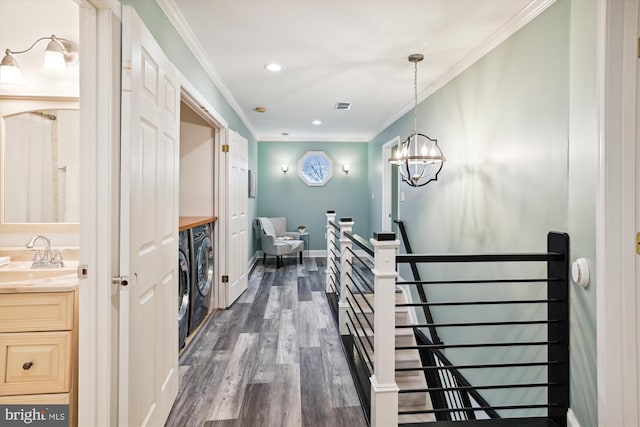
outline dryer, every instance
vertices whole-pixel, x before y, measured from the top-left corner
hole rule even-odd
[[[193,332],[200,324],[206,316],[210,305],[210,300],[213,284],[214,271],[213,232],[213,223],[208,223],[203,225],[197,226],[191,229],[192,253],[191,252],[192,268],[192,279],[190,299],[190,310],[189,333]]]
[[[189,314],[191,283],[192,279],[191,264],[190,234],[189,230],[179,231],[178,269],[179,276],[178,295],[178,326],[179,336],[178,349],[185,347],[185,340],[189,330]]]

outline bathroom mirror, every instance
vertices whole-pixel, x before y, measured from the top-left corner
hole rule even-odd
[[[0,224],[3,229],[14,228],[23,228],[27,230],[70,231],[77,227],[79,220],[79,119],[78,100],[71,98],[7,99],[3,97],[0,101],[0,160],[2,164],[0,210]],[[33,227],[37,225],[46,225],[46,227]]]

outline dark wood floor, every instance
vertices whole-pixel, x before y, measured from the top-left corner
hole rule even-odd
[[[275,259],[268,260],[264,267],[260,259],[250,277],[247,290],[230,309],[213,313],[193,339],[192,343],[183,353],[180,360],[180,390],[166,426],[194,427],[267,426],[303,426],[312,427],[339,426],[358,427],[366,424],[324,292],[324,258],[305,258],[303,266],[290,259],[285,259],[285,266],[275,270]]]

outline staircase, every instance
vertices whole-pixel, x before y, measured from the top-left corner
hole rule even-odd
[[[418,390],[427,388],[426,380],[422,371],[396,371],[395,379],[400,391],[398,399],[399,411],[421,411],[433,409],[429,394],[424,392],[411,392],[411,390]],[[367,336],[370,340],[362,339],[363,346],[356,342],[361,352],[366,353],[369,357],[365,359],[369,372],[373,372],[373,368],[367,360],[373,360],[373,350],[369,341],[373,344],[373,334],[368,324],[373,324],[373,312],[369,306],[373,306],[373,293],[354,293],[355,301],[351,303],[350,315],[354,320],[356,331],[361,337]],[[395,368],[418,368],[422,366],[418,350],[395,350]],[[417,346],[414,335],[411,328],[396,328],[395,339],[395,346]],[[436,420],[434,414],[399,415],[399,424],[403,424],[427,422],[432,422]],[[395,325],[407,325],[412,323],[408,307],[396,307],[395,314]],[[397,289],[395,295],[395,304],[402,304],[407,302],[405,295],[401,290]],[[352,298],[351,294],[348,298]]]

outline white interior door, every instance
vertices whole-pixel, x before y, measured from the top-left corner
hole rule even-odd
[[[636,58],[636,95],[635,106],[636,118],[635,122],[636,126],[635,133],[636,140],[635,149],[636,154],[635,175],[636,180],[635,185],[636,193],[635,197],[636,231],[638,234],[638,247],[636,257],[635,281],[636,299],[634,318],[636,319],[636,375],[635,382],[636,396],[640,397],[640,299],[640,0],[636,4],[638,14],[636,23],[638,46],[638,54]],[[637,405],[636,408],[637,425],[640,425],[640,410]]]
[[[226,294],[226,307],[230,306],[247,288],[248,238],[248,217],[247,213],[248,197],[248,180],[247,176],[248,162],[248,141],[236,132],[229,131],[228,145],[229,145],[227,168],[227,216],[228,220],[227,235],[227,272],[228,278]]]
[[[163,426],[178,391],[178,328],[176,303],[178,284],[177,265],[179,132],[179,83],[175,69],[132,8],[124,6],[123,11],[121,198],[121,275],[128,278],[128,284],[120,286],[119,426]]]
[[[392,174],[395,172],[388,160],[392,155],[392,150],[394,146],[397,146],[399,140],[399,136],[382,145],[382,160],[381,158],[383,172],[382,175],[382,183],[381,187],[382,191],[381,198],[381,231],[392,231],[392,214],[393,210],[392,183]]]

